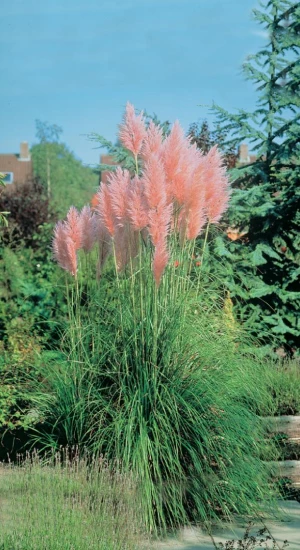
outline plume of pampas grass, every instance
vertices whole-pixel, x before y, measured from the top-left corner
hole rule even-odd
[[[205,209],[205,197],[204,190],[200,188],[196,189],[193,189],[191,193],[190,200],[185,204],[183,209],[180,214],[179,221],[179,227],[182,244],[186,238],[188,240],[193,240],[197,238],[204,226],[207,220],[207,217]]]
[[[165,204],[167,199],[166,188],[165,172],[164,167],[162,162],[157,155],[151,154],[145,163],[142,179],[142,183],[144,191],[148,206],[151,209],[157,208],[161,205]]]
[[[148,223],[148,212],[147,201],[144,192],[143,186],[141,180],[136,176],[132,181],[131,189],[129,194],[127,212],[129,220],[133,227],[135,231],[140,231],[147,227]]]
[[[66,221],[65,223],[68,237],[73,241],[76,251],[82,247],[82,224],[78,210],[73,206],[71,206],[67,214]]]
[[[156,247],[162,239],[166,239],[170,232],[171,222],[171,218],[173,209],[172,205],[162,204],[158,208],[149,210],[148,219],[149,219],[148,226],[148,230],[151,240],[152,244]]]
[[[230,192],[229,181],[226,175],[226,170],[222,162],[222,157],[216,145],[207,154],[204,158],[205,159],[204,170],[205,192],[205,199],[207,215],[210,223],[217,223],[227,208],[230,196]]]
[[[168,263],[169,259],[169,254],[167,249],[166,240],[160,240],[155,248],[152,267],[155,281],[157,287],[159,287],[163,273]]]
[[[148,229],[153,245],[157,246],[160,240],[166,239],[170,229],[171,216],[173,208],[172,204],[169,204],[167,199],[165,173],[163,164],[160,158],[154,154],[151,155],[145,164],[142,180],[146,199],[148,207]]]
[[[182,178],[182,166],[180,166],[183,154],[183,149],[185,142],[184,132],[177,120],[174,124],[168,137],[164,140],[163,145],[162,155],[165,173],[166,183],[166,189],[169,201],[173,200],[176,195],[176,190],[174,193],[174,187],[178,189],[177,181],[178,177]]]
[[[58,222],[55,227],[54,232],[53,246],[53,250],[54,256],[59,265],[65,270],[69,272],[75,277],[77,270],[77,262],[76,249],[75,244],[68,234],[68,228],[65,222]]]
[[[162,153],[162,129],[151,120],[147,129],[141,152],[141,158],[146,159],[153,154],[160,156]]]
[[[205,206],[205,202],[204,159],[203,155],[197,150],[192,151],[194,170],[190,177],[185,189],[186,194],[184,198],[184,206],[180,214],[180,218],[179,222],[181,238],[182,242],[186,238],[189,240],[193,240],[199,235],[207,220]]]
[[[82,248],[87,254],[92,249],[95,242],[95,230],[94,217],[90,206],[84,206],[80,213],[80,219],[82,231]]]
[[[146,130],[143,118],[143,113],[136,115],[134,107],[131,103],[127,102],[126,109],[124,117],[123,122],[120,126],[119,134],[119,138],[121,142],[124,147],[132,152],[135,157],[137,157],[141,151],[146,134]]]
[[[102,183],[99,190],[97,194],[98,198],[98,204],[96,207],[96,211],[99,215],[104,225],[111,236],[114,236],[116,228],[116,222],[112,206],[111,196],[108,185],[104,183]]]
[[[115,172],[110,174],[108,177],[109,190],[111,206],[114,215],[117,221],[118,225],[124,225],[127,220],[127,212],[128,202],[131,186],[131,181],[130,174],[128,170],[122,170],[119,166]]]

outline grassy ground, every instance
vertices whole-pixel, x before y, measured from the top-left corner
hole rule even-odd
[[[45,464],[36,457],[27,460],[22,466],[0,466],[0,518],[1,522],[0,543],[0,550],[122,550],[136,550],[141,547],[137,541],[142,539],[142,533],[138,518],[139,510],[136,487],[132,480],[121,475],[116,467],[112,470],[104,461],[94,460],[89,466],[86,460],[76,460],[71,463],[67,460],[62,461],[58,454]]]

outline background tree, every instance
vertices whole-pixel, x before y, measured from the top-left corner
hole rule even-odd
[[[200,126],[200,122],[194,122],[189,126],[188,135],[191,139],[192,143],[195,143],[202,152],[206,154],[209,150],[214,144],[212,134],[209,128],[207,120],[204,120]]]
[[[220,107],[213,107],[218,121],[218,131],[228,136],[225,145],[234,147],[243,141],[249,142],[253,150],[257,152],[257,160],[253,164],[232,170],[234,189],[227,222],[233,229],[234,240],[218,236],[215,251],[226,263],[225,277],[240,318],[247,323],[256,336],[264,337],[267,342],[274,344],[274,340],[290,351],[294,351],[300,344],[300,325],[299,312],[300,302],[299,281],[300,239],[299,235],[300,151],[299,109],[300,71],[298,60],[300,41],[300,3],[287,0],[270,0],[261,5],[263,10],[254,10],[254,17],[263,26],[268,38],[267,44],[255,55],[251,56],[244,65],[245,76],[257,85],[258,99],[256,109],[252,113],[241,110],[236,114],[231,114]]]
[[[7,219],[7,215],[9,215],[9,212],[5,211],[0,211],[0,227],[2,226],[7,227],[8,223]],[[4,189],[6,185],[4,181],[4,174],[0,173],[0,201],[3,190],[3,187]]]
[[[98,183],[98,177],[97,172],[89,167],[82,164],[68,148],[65,144],[58,141],[63,129],[56,125],[51,125],[45,122],[36,121],[37,131],[37,136],[40,142],[32,146],[31,150],[33,162],[33,167],[35,175],[47,190],[47,194],[56,210],[61,215],[65,215],[70,204],[80,207],[91,200],[89,199],[95,191]]]
[[[237,156],[236,149],[235,145],[226,145],[226,137],[223,132],[219,129],[210,130],[207,120],[205,120],[201,123],[197,122],[192,123],[189,127],[188,134],[190,137],[193,144],[194,142],[202,152],[206,154],[209,150],[209,149],[215,145],[218,145],[219,148],[223,153],[225,163],[228,169],[235,167],[237,162]]]
[[[43,122],[39,120],[36,120],[36,136],[43,147],[41,149],[41,154],[38,160],[36,156],[36,159],[43,165],[40,168],[40,178],[44,184],[46,182],[47,190],[47,195],[49,200],[51,197],[51,162],[55,156],[55,150],[56,148],[52,146],[58,143],[59,137],[62,132],[62,128],[55,124],[51,125],[46,122]]]

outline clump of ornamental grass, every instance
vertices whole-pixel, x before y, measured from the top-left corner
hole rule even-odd
[[[49,447],[65,443],[89,446],[92,451],[120,461],[121,466],[139,478],[147,528],[152,531],[193,521],[210,522],[220,516],[230,517],[234,512],[256,515],[271,501],[270,470],[262,460],[264,453],[264,433],[257,415],[269,400],[266,369],[245,346],[241,329],[233,330],[219,304],[214,303],[201,281],[201,261],[194,261],[195,239],[203,232],[205,246],[210,226],[217,223],[228,204],[230,191],[221,156],[216,146],[203,156],[186,137],[179,123],[175,123],[168,137],[164,139],[160,128],[152,123],[145,129],[142,115],[136,116],[133,106],[128,103],[120,134],[121,143],[133,153],[136,169],[134,175],[118,167],[106,184],[102,183],[92,209],[85,207],[80,213],[72,206],[65,221],[56,226],[53,246],[56,260],[67,273],[70,319],[65,364],[47,376],[48,392],[41,397],[37,407],[44,412],[44,444]]]
[[[1,519],[0,547],[4,550],[20,549],[27,550],[57,550],[66,549],[87,550],[136,550],[146,547],[146,538],[142,528],[138,491],[133,477],[120,471],[117,463],[109,464],[102,458],[78,456],[75,449],[61,449],[47,458],[38,456],[35,452],[21,460],[19,464],[0,466]]]

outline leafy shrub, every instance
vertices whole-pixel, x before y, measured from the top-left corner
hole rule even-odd
[[[41,358],[41,348],[39,340],[27,327],[23,325],[21,318],[17,318],[10,325],[11,332],[7,336],[6,343],[0,341],[0,433],[1,443],[0,454],[1,460],[7,460],[7,454],[14,456],[26,442],[28,439],[26,432],[34,419],[29,417],[25,417],[25,412],[30,408],[30,394],[32,386],[32,380],[41,381],[39,373],[39,369]]]
[[[45,356],[43,349],[51,349],[60,336],[66,314],[66,306],[60,283],[61,277],[54,263],[51,259],[52,253],[49,245],[49,232],[53,229],[50,224],[40,228],[39,236],[31,235],[34,243],[38,237],[40,248],[34,249],[20,246],[12,248],[8,245],[3,247],[0,252],[0,412],[1,459],[6,459],[7,452],[14,453],[28,441],[28,429],[37,418],[33,415],[27,415],[30,406],[30,394],[33,380],[41,383],[40,366]]]
[[[4,210],[9,212],[9,222],[7,227],[1,229],[4,244],[11,243],[16,243],[25,240],[27,246],[33,246],[37,242],[32,238],[39,230],[40,226],[45,223],[49,223],[54,216],[49,207],[49,202],[44,192],[43,186],[36,180],[21,184],[14,184],[7,186],[0,196],[0,211]]]
[[[26,327],[24,337],[27,338],[27,333],[31,331],[36,334],[49,346],[57,337],[58,324],[61,322],[66,311],[66,306],[63,293],[63,285],[62,278],[52,260],[52,253],[50,247],[45,245],[49,243],[49,233],[52,229],[51,224],[40,227],[39,234],[32,235],[33,242],[39,241],[40,248],[33,249],[23,246],[12,248],[8,246],[3,247],[0,252],[0,336],[5,345],[9,333],[11,338],[13,333],[21,339],[22,327]]]

